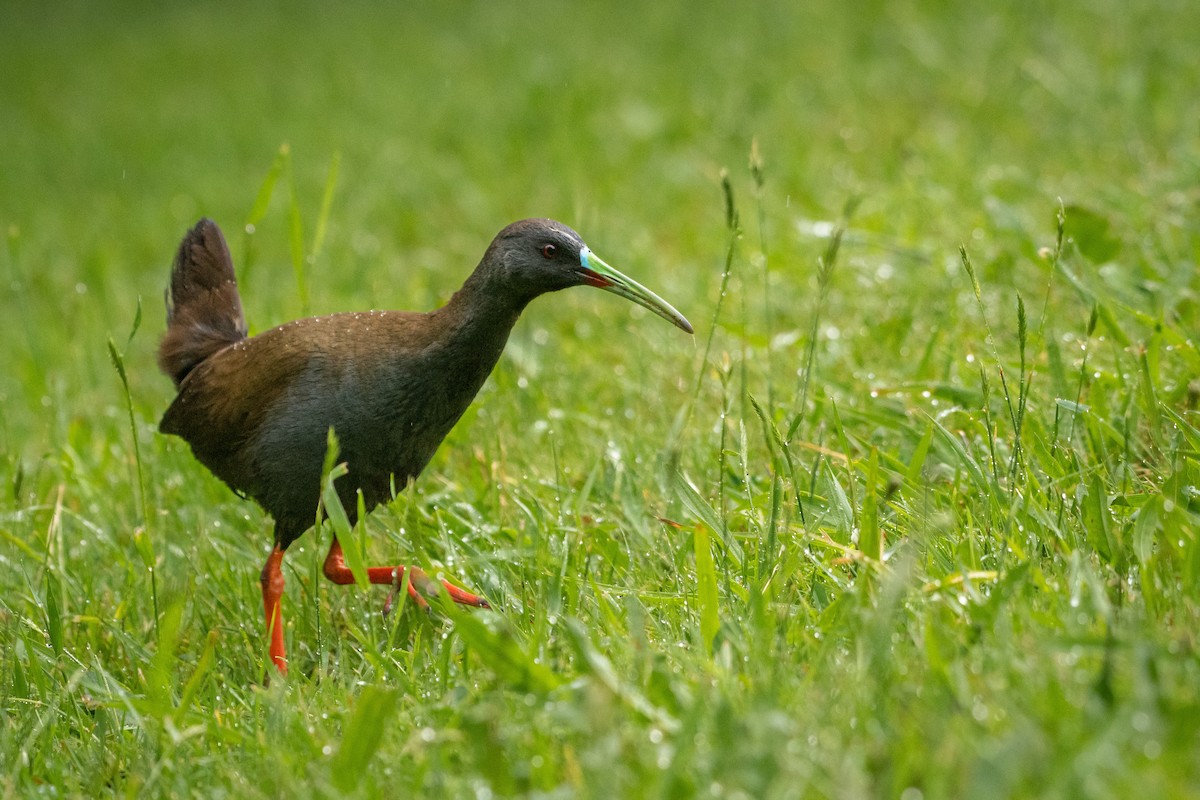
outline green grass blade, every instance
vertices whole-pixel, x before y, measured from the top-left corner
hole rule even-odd
[[[215,630],[210,630],[206,638],[204,648],[192,674],[183,688],[178,706],[177,717],[182,720],[189,710],[205,678],[211,670],[215,662],[216,646],[219,639],[219,632]]]
[[[717,513],[687,478],[681,473],[675,473],[675,487],[677,496],[689,511],[714,533],[719,532],[724,528]]]
[[[177,602],[166,607],[162,615],[156,649],[144,673],[143,683],[145,691],[145,699],[141,706],[140,712],[161,721],[174,712],[175,706],[172,696],[176,682],[176,649],[178,645],[183,612],[183,602]]]
[[[568,637],[582,668],[613,694],[638,713],[668,730],[676,730],[679,722],[661,708],[650,702],[642,692],[622,681],[620,674],[610,659],[596,647],[589,637],[588,629],[576,618],[568,618],[564,621]]]
[[[922,472],[934,435],[934,427],[932,423],[927,426],[925,432],[912,453],[905,476],[905,484],[910,487],[916,487],[920,485]]]
[[[335,484],[338,479],[348,474],[348,469],[345,463],[336,463],[339,451],[338,441],[334,430],[330,428],[327,439],[327,450],[322,482],[321,506],[333,529],[334,535],[342,547],[345,563],[350,570],[359,588],[365,589],[369,586],[363,538],[353,535],[353,530]],[[318,512],[318,525],[321,520]],[[361,517],[358,524],[362,524]]]
[[[375,685],[371,685],[364,688],[354,704],[354,708],[346,725],[339,745],[330,762],[330,772],[334,785],[343,793],[352,792],[358,787],[369,764],[379,748],[386,730],[393,718],[399,694],[396,689]]]
[[[64,649],[63,622],[62,617],[62,593],[61,582],[57,575],[51,570],[47,569],[45,575],[45,611],[47,635],[55,656],[61,656]]]
[[[301,306],[301,316],[307,316],[310,312],[310,300],[308,284],[308,266],[304,243],[303,224],[293,166],[289,157],[285,165],[288,195],[287,216],[287,224],[289,251]]]
[[[1098,475],[1093,475],[1088,487],[1083,510],[1083,524],[1087,540],[1104,560],[1111,563],[1121,555],[1114,539],[1113,524],[1110,517],[1108,500],[1104,485]]]
[[[255,253],[252,244],[257,228],[267,213],[278,181],[290,159],[290,145],[285,141],[280,146],[259,188],[243,226],[244,234],[244,246],[238,274],[238,281],[243,287],[247,284],[255,262]]]
[[[548,693],[563,683],[557,675],[525,651],[512,628],[501,621],[494,629],[469,610],[461,610],[448,602],[445,609],[454,620],[455,631],[465,644],[473,650],[476,656],[506,684],[514,690]]]
[[[869,456],[861,517],[859,540],[859,549],[866,556],[877,561],[881,559],[881,536],[880,531],[877,490],[879,477],[879,456],[877,448],[873,447]]]
[[[978,462],[966,449],[960,439],[935,420],[931,420],[938,440],[949,449],[956,459],[966,470],[974,490],[990,493],[992,487],[991,482]]]
[[[712,551],[711,538],[708,527],[702,524],[695,527],[693,532],[696,569],[697,593],[697,601],[699,606],[701,637],[705,652],[711,655],[713,646],[720,624],[717,576]]]
[[[335,152],[331,158],[317,220],[313,243],[310,258],[314,261],[319,257],[323,249],[337,181],[341,157],[339,152]]]
[[[260,186],[250,210],[245,220],[245,228],[250,229],[256,228],[265,216],[269,207],[278,180],[286,165],[290,163],[290,145],[284,141],[278,150],[270,168]]]

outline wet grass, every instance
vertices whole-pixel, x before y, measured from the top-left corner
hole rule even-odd
[[[1196,12],[1187,4],[1084,3],[1004,10],[768,3],[725,14],[669,6],[443,10],[359,6],[104,10],[78,4],[5,11],[0,58],[0,212],[6,357],[0,376],[0,757],[4,795],[606,797],[1189,797],[1200,780],[1200,588],[1197,279],[1200,143],[1194,107]],[[369,520],[369,557],[437,568],[491,599],[494,612],[379,613],[385,593],[330,585],[318,576],[330,532],[310,533],[288,552],[286,609],[292,677],[267,687],[258,575],[269,544],[269,522],[154,428],[172,393],[153,363],[168,263],[182,231],[204,213],[228,232],[254,331],[308,312],[437,305],[456,288],[498,228],[523,215],[569,220],[602,256],[672,300],[698,327],[695,339],[605,294],[575,290],[532,304],[494,375],[418,484]]]

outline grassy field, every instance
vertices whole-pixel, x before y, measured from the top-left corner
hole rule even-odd
[[[0,310],[5,324],[0,401],[0,757],[2,796],[295,797],[1147,798],[1200,796],[1200,374],[1196,265],[1200,255],[1200,11],[1193,2],[1034,4],[762,3],[719,12],[700,4],[260,4],[7,4],[0,12]],[[604,258],[666,296],[696,324],[695,340],[611,295],[577,289],[532,303],[493,376],[419,482],[366,524],[372,561],[422,563],[489,597],[495,611],[379,614],[386,596],[318,579],[330,532],[309,533],[289,551],[285,608],[292,675],[268,685],[258,576],[270,544],[270,520],[203,470],[182,442],[155,432],[172,387],[154,364],[168,266],[180,236],[202,214],[229,234],[252,332],[310,313],[371,308],[432,308],[450,296],[503,224],[530,215],[570,222]]]

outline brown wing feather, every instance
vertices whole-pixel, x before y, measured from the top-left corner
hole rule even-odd
[[[252,491],[253,477],[249,458],[252,452],[246,445],[254,440],[268,412],[286,391],[292,379],[301,374],[313,348],[302,338],[292,338],[284,348],[270,348],[275,330],[229,346],[204,361],[185,377],[174,400],[161,420],[160,429],[163,433],[178,435],[190,444],[196,457],[215,474],[240,493]]]

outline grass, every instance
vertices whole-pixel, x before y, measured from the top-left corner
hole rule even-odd
[[[1200,783],[1200,576],[1197,279],[1200,149],[1191,4],[1098,2],[1003,8],[767,3],[723,12],[666,5],[446,9],[344,5],[6,8],[0,28],[0,219],[5,368],[0,374],[0,756],[4,796],[891,797],[1190,797]],[[267,686],[258,574],[269,546],[269,521],[205,472],[180,442],[154,432],[172,392],[154,365],[162,289],[177,238],[203,213],[229,232],[253,331],[305,314],[378,306],[431,308],[452,293],[500,226],[535,213],[569,220],[601,255],[667,297],[697,324],[694,344],[660,320],[605,295],[577,290],[532,304],[493,377],[416,486],[368,522],[368,556],[439,568],[492,600],[494,613],[378,614],[385,595],[318,579],[329,530],[307,535],[289,551],[285,608],[293,677]]]

